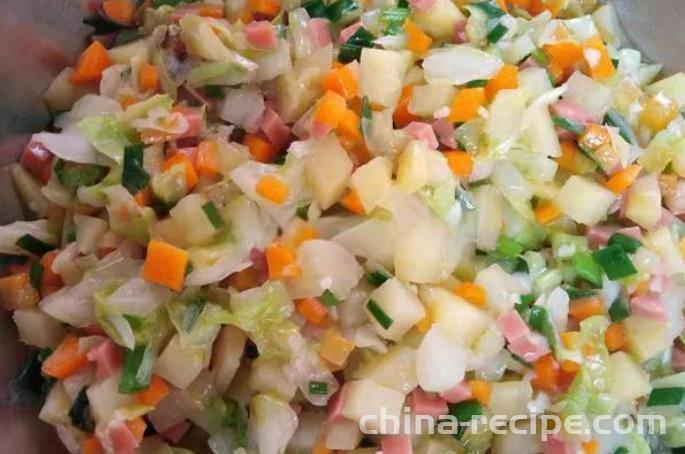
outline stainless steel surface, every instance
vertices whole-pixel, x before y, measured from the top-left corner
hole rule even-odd
[[[683,33],[683,24],[685,24],[685,1],[681,0],[610,0],[615,7],[620,25],[628,41],[629,46],[641,50],[646,57],[651,61],[664,64],[664,72],[669,73],[685,70],[685,33]]]
[[[71,62],[80,47],[86,31],[81,24],[82,14],[80,0],[0,0],[0,97],[2,104],[0,111],[0,166],[13,161],[30,133],[44,128],[50,118],[41,100],[41,93],[60,70]],[[51,427],[37,420],[38,407],[21,397],[11,384],[26,354],[26,349],[19,344],[15,330],[8,316],[4,312],[0,316],[0,425],[3,434],[0,438],[0,454],[60,454],[65,452]],[[10,216],[16,216],[17,210],[10,208],[16,200],[11,191],[7,172],[0,172],[0,225],[11,221]]]
[[[40,95],[57,73],[70,62],[83,43],[82,38],[87,32],[81,24],[82,13],[79,0],[0,0],[0,97],[2,104],[0,111],[0,166],[14,161],[29,134],[44,127],[49,119]],[[26,353],[16,339],[16,333],[8,317],[0,313],[0,425],[4,433],[0,440],[0,453],[35,454],[47,454],[64,452],[50,427],[40,422],[36,417],[38,409],[22,401],[10,385]],[[641,50],[652,61],[664,63],[667,72],[685,70],[685,35],[682,31],[685,20],[685,0],[612,0],[616,7],[619,21],[632,46]],[[6,173],[0,173],[0,224],[10,222],[17,211],[6,209],[14,200]]]

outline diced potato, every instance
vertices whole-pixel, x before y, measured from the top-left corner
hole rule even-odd
[[[293,122],[300,118],[314,103],[322,94],[320,82],[321,78],[331,67],[333,56],[332,46],[328,45],[297,61],[292,69],[279,77],[276,82],[276,92],[279,103],[279,111],[283,119],[287,123]]]
[[[54,112],[66,111],[70,110],[77,99],[81,90],[77,86],[70,83],[69,81],[73,73],[73,68],[67,67],[56,77],[44,93],[43,98],[50,110]]]
[[[652,173],[647,175],[640,177],[633,185],[627,196],[625,213],[625,217],[633,221],[645,229],[649,230],[655,227],[661,217],[661,191],[659,185],[658,178],[656,173]]]
[[[412,63],[412,54],[408,51],[396,51],[368,48],[363,48],[360,60],[360,87],[362,96],[367,96],[369,101],[387,107],[394,107],[399,99],[402,88],[402,83],[405,73]]]
[[[392,183],[392,163],[388,157],[380,156],[357,168],[350,178],[350,186],[356,190],[357,194],[363,205],[366,212],[369,213],[385,198],[390,190]]]
[[[251,441],[256,442],[258,452],[264,454],[277,454],[285,452],[289,441],[297,429],[298,423],[297,414],[287,401],[281,400],[267,394],[260,394],[253,397],[250,402],[250,429]]]
[[[503,270],[499,264],[494,264],[479,272],[476,277],[475,283],[485,289],[487,306],[497,314],[507,311],[513,308],[516,303],[520,302],[520,295],[526,292],[525,290],[517,279]]]
[[[133,59],[137,59],[142,62],[149,60],[150,54],[150,43],[144,39],[135,41],[109,49],[107,52],[111,60],[116,63],[126,65],[130,64]]]
[[[501,53],[503,61],[508,64],[517,64],[524,59],[534,51],[536,47],[534,42],[529,33],[520,36],[510,43],[501,43]]]
[[[162,378],[178,388],[183,389],[187,388],[197,377],[205,366],[207,352],[199,349],[185,349],[181,346],[179,334],[176,334],[169,342],[164,350],[155,363],[154,372]]]
[[[309,185],[312,189],[317,200],[322,209],[328,209],[343,196],[353,169],[353,164],[347,153],[341,146],[335,135],[330,135],[320,141],[309,141],[310,149],[306,158],[305,176]]]
[[[359,444],[363,435],[360,429],[359,422],[341,418],[327,424],[324,444],[327,449],[332,450],[354,450]]]
[[[211,369],[214,374],[214,387],[221,396],[225,393],[234,377],[241,362],[246,342],[247,336],[245,332],[234,326],[230,325],[222,326],[221,331],[213,346],[212,365]]]
[[[121,376],[118,372],[104,380],[91,385],[86,392],[88,399],[92,416],[96,423],[107,423],[116,409],[130,405],[136,401],[136,395],[119,394],[118,389]]]
[[[490,395],[489,406],[493,414],[502,415],[509,417],[516,415],[529,414],[527,406],[528,402],[532,399],[532,388],[529,381],[518,381],[500,382],[492,383],[492,387]]]
[[[389,348],[387,353],[365,363],[352,374],[355,379],[368,379],[387,387],[406,394],[416,387],[417,383],[415,363],[416,350],[412,348],[402,345],[396,345]]]
[[[497,243],[503,224],[503,220],[504,200],[499,190],[494,185],[484,185],[475,190],[475,196],[478,216],[476,234],[476,242],[478,249],[489,251],[495,250]]]
[[[44,312],[36,309],[21,309],[14,311],[12,316],[18,331],[20,339],[23,343],[41,348],[54,348],[60,343],[66,332],[61,323]]]
[[[465,17],[454,3],[448,0],[437,0],[432,7],[425,10],[412,9],[412,18],[416,24],[433,37],[450,41],[454,36],[456,24],[467,19]]]
[[[432,117],[435,112],[450,105],[456,93],[455,87],[450,83],[446,81],[435,81],[424,85],[418,85],[414,87],[411,99],[408,106],[409,112],[415,115],[425,117]]]
[[[623,321],[627,339],[629,352],[633,354],[638,361],[642,362],[670,348],[672,340],[668,333],[663,322],[658,321],[636,315],[631,315]]]
[[[425,285],[420,288],[419,294],[420,298],[427,306],[433,322],[441,325],[447,333],[456,339],[461,340],[464,345],[471,346],[478,337],[494,322],[491,316],[486,312],[469,303],[445,289],[440,287]]]
[[[57,381],[51,388],[42,407],[38,416],[40,420],[52,425],[68,425],[72,423],[69,414],[72,403],[64,388],[62,381]]]
[[[648,94],[655,95],[662,93],[670,99],[676,102],[681,110],[685,105],[685,73],[680,72],[661,80],[645,88]]]
[[[668,227],[662,227],[658,229],[647,233],[644,243],[646,247],[659,254],[669,268],[670,272],[674,274],[685,272],[685,263],[679,249],[673,234]]]
[[[317,297],[323,294],[325,290],[329,290],[340,300],[346,299],[352,290],[363,276],[363,270],[353,255],[346,249],[336,242],[316,239],[303,242],[297,252],[301,275],[288,279],[287,283],[290,296],[294,298]]]
[[[428,332],[422,338],[416,354],[416,373],[419,385],[423,390],[431,392],[442,392],[450,390],[463,381],[470,356],[469,352],[464,346],[460,340],[454,338],[444,329],[442,324],[438,323],[432,325]]]
[[[465,449],[453,436],[438,436],[433,437],[423,436],[414,450],[414,453],[419,454],[443,454],[447,453],[460,454],[464,454]]]
[[[567,82],[568,89],[563,98],[575,104],[590,115],[597,118],[603,118],[606,112],[612,104],[612,90],[608,87],[597,81],[585,75],[582,72],[578,71],[571,76]],[[590,92],[593,96],[587,96]]]
[[[557,195],[555,202],[556,206],[564,213],[577,222],[582,224],[593,225],[605,219],[609,208],[615,199],[614,193],[594,182],[579,176],[573,174],[565,183]]]
[[[371,218],[351,228],[342,232],[333,238],[334,241],[342,245],[356,256],[360,256],[373,260],[386,267],[391,267],[393,264],[395,245],[393,223],[389,221]]]
[[[288,401],[292,399],[297,390],[297,386],[289,381],[285,375],[283,367],[283,363],[275,359],[267,359],[261,358],[252,362],[249,386],[251,390],[260,393],[269,393]]]
[[[519,86],[525,90],[530,99],[534,99],[543,93],[552,89],[553,88],[549,79],[547,71],[543,68],[536,67],[532,67],[521,70],[518,75],[519,82]]]
[[[498,433],[493,436],[492,447],[492,454],[507,454],[511,453],[522,454],[532,454],[539,453],[544,451],[539,435],[537,435],[535,430],[530,430],[531,422],[527,420],[525,421],[517,421],[516,424],[517,433],[510,432],[502,433]]]
[[[545,104],[529,109],[530,123],[526,130],[525,134],[532,151],[546,156],[557,157],[561,155],[561,149],[558,137],[548,109]]]
[[[507,141],[519,132],[527,100],[528,94],[521,89],[509,89],[499,91],[490,106],[490,114],[487,120],[486,130],[492,147],[496,147]]]
[[[108,223],[100,218],[75,214],[73,217],[76,234],[76,240],[79,252],[86,255],[95,252],[98,243],[100,239],[109,229]]]
[[[370,301],[374,301],[392,321],[392,324],[386,329],[381,326],[367,307],[367,312],[372,325],[378,334],[384,338],[399,341],[405,333],[411,329],[417,322],[424,318],[425,314],[425,309],[415,294],[410,291],[405,285],[396,278],[389,279],[370,294]]]
[[[396,417],[400,417],[405,398],[404,394],[381,385],[371,380],[365,379],[364,380],[350,381],[345,384],[346,392],[342,410],[343,416],[355,422],[366,422],[366,427],[371,430],[379,430],[381,413],[383,407],[388,418]],[[364,416],[368,417],[362,421]]]
[[[403,281],[417,283],[437,283],[446,279],[456,266],[459,260],[456,237],[446,228],[445,224],[432,217],[422,217],[399,233],[396,240],[394,265],[396,277]],[[430,213],[425,216],[432,216]]]
[[[625,352],[620,351],[610,355],[608,368],[609,376],[609,393],[621,403],[630,405],[635,400],[650,393],[651,387],[648,374]]]
[[[428,183],[429,173],[427,158],[429,147],[424,141],[413,140],[408,144],[398,159],[398,167],[396,180],[399,187],[406,192],[414,192]]]
[[[186,196],[179,201],[170,212],[171,217],[183,233],[188,242],[192,245],[201,245],[206,243],[213,237],[217,230],[212,224],[207,215],[202,208],[208,201],[206,197],[201,194],[195,193]]]

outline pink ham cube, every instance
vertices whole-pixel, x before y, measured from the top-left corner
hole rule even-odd
[[[438,149],[438,142],[433,129],[431,125],[427,123],[419,122],[411,122],[402,130],[406,133],[412,138],[426,142],[430,148],[434,149]]]
[[[245,36],[249,45],[257,49],[272,49],[277,47],[278,43],[275,29],[269,21],[264,20],[262,21],[257,21],[247,24],[244,29]]]

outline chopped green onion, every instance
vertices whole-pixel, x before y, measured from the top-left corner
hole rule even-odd
[[[377,22],[387,25],[387,29],[383,32],[387,35],[397,35],[402,31],[402,27],[409,14],[409,9],[396,7],[397,8],[389,8],[382,10],[382,11]]]
[[[158,7],[166,5],[173,6],[177,6],[181,3],[188,1],[186,0],[154,0],[154,4],[155,8],[160,8]]]
[[[488,84],[489,80],[487,79],[478,79],[467,82],[465,85],[468,88],[477,88],[484,87]]]
[[[78,428],[86,432],[93,432],[95,428],[95,425],[90,414],[88,397],[86,393],[86,387],[83,387],[78,394],[69,411],[68,415],[73,425]]]
[[[514,305],[514,309],[518,312],[522,319],[524,319],[528,318],[530,307],[529,305],[522,303],[517,303]]]
[[[0,267],[5,267],[13,265],[23,265],[29,260],[28,257],[24,256],[8,254],[0,254]]]
[[[449,415],[457,419],[461,427],[466,428],[464,424],[470,422],[474,417],[483,415],[483,408],[480,402],[476,399],[472,399],[454,404],[448,404],[448,411]]]
[[[340,46],[338,60],[342,63],[348,63],[352,61],[360,59],[361,52],[363,47],[372,47],[375,36],[363,27],[361,27],[345,42]]]
[[[395,321],[384,312],[384,311],[374,300],[370,299],[367,304],[367,309],[379,324],[385,329],[389,329],[394,322]]]
[[[214,99],[218,99],[223,98],[224,94],[223,86],[213,85],[204,86],[205,94],[208,98]]]
[[[598,159],[595,155],[594,151],[588,148],[584,145],[580,143],[577,143],[578,148],[584,156],[591,160],[596,166],[596,167],[601,169],[601,164]]]
[[[118,391],[123,394],[133,394],[144,390],[149,386],[155,359],[155,354],[153,350],[147,346],[143,345],[138,345],[133,350],[125,349],[124,363],[122,368],[122,372],[118,388]]]
[[[620,62],[619,59],[613,58],[612,57],[611,61],[614,68],[618,68]]]
[[[621,446],[614,450],[612,454],[629,454],[629,450],[625,447]]]
[[[212,201],[209,201],[203,205],[202,209],[208,219],[214,228],[218,230],[224,227],[225,223],[220,214],[216,206]]]
[[[677,387],[672,387],[670,388],[656,388],[652,390],[646,404],[648,406],[680,406],[685,398],[685,388]]]
[[[354,0],[338,0],[331,4],[326,7],[326,15],[330,21],[335,23],[339,23],[345,19],[345,18],[350,16],[350,13],[360,9],[359,4]]]
[[[618,245],[612,245],[594,252],[592,256],[596,262],[600,265],[610,280],[616,280],[636,274],[637,271],[624,249]]]
[[[623,234],[619,233],[614,233],[609,239],[607,244],[610,246],[616,245],[620,247],[627,253],[634,253],[642,246],[641,242],[633,238]]]
[[[308,215],[309,205],[305,205],[298,207],[296,210],[296,215],[301,219],[305,221],[309,220],[308,219]]]
[[[532,328],[544,336],[552,347],[554,348],[556,344],[556,331],[547,310],[543,307],[536,305],[530,308],[529,317],[529,323]]]
[[[617,127],[622,138],[631,144],[638,144],[637,139],[632,129],[627,121],[621,114],[614,110],[610,110],[604,117],[604,123],[610,126]]]
[[[397,7],[404,8],[409,8],[409,4],[408,0],[398,0]]]
[[[244,418],[240,409],[240,404],[232,398],[222,399],[225,404],[226,409],[222,419],[227,427],[232,430],[235,438],[236,444],[239,447],[247,447],[249,441],[248,438],[248,430],[247,423]]]
[[[58,159],[54,167],[55,174],[62,185],[70,190],[74,190],[81,186],[90,186],[94,184],[99,180],[103,173],[103,168],[96,165],[88,165],[73,163]]]
[[[626,319],[630,314],[629,307],[627,303],[623,298],[619,297],[614,301],[610,307],[608,312],[612,322],[617,322]]]
[[[530,305],[534,303],[535,302],[535,298],[534,295],[530,294],[525,294],[520,296],[520,302],[521,304]]]
[[[493,3],[489,2],[481,2],[477,3],[474,3],[471,5],[477,7],[485,12],[488,17],[496,19],[502,17],[507,13],[503,10]]]
[[[120,29],[111,47],[116,47],[124,45],[138,40],[144,37],[138,29]]]
[[[489,43],[495,44],[500,41],[505,34],[509,31],[508,27],[501,23],[496,24],[489,32],[486,37]]]
[[[319,298],[322,304],[323,304],[327,307],[334,307],[338,305],[340,303],[337,297],[328,289],[327,288]]]
[[[328,393],[328,387],[327,383],[323,382],[317,382],[311,381],[313,382],[309,382],[309,394],[314,395],[327,395]]]
[[[549,59],[547,55],[542,49],[538,48],[537,48],[529,55],[541,66],[546,67],[549,63]]]
[[[132,194],[136,194],[148,185],[150,179],[149,175],[143,166],[144,145],[141,142],[136,144],[125,147],[124,154],[122,177],[122,185]]]
[[[182,311],[180,325],[181,329],[185,332],[190,332],[194,327],[202,312],[203,312],[207,302],[200,296],[198,294],[182,305]]]
[[[563,289],[568,295],[571,300],[577,299],[594,296],[596,295],[597,291],[592,289],[581,289],[571,286],[564,286]]]
[[[30,281],[33,286],[36,290],[40,290],[41,286],[42,278],[44,271],[43,266],[38,262],[34,262],[31,266],[29,271]]]
[[[42,365],[46,358],[53,352],[48,348],[36,351],[32,354],[29,357],[14,381],[17,386],[34,395],[41,397],[46,395],[53,383],[53,379],[42,374]]]
[[[581,135],[585,131],[585,127],[582,124],[570,119],[558,116],[554,116],[552,119],[554,124],[559,127],[565,130],[572,132],[577,135]]]
[[[371,285],[375,287],[379,287],[387,281],[389,277],[383,273],[379,271],[368,272],[366,276],[367,282]]]
[[[502,257],[509,259],[515,259],[523,252],[524,248],[518,243],[514,240],[508,237],[504,236],[500,236],[497,241],[496,254]]]
[[[318,17],[323,18],[327,17],[327,8],[325,2],[322,0],[310,0],[301,6],[306,10],[308,14],[311,18]]]
[[[577,275],[582,279],[598,287],[602,287],[602,269],[589,253],[584,251],[578,251],[572,256],[571,264]]]
[[[47,253],[55,249],[55,246],[48,244],[37,238],[29,234],[25,234],[19,238],[15,244],[19,247],[37,256],[42,256]]]
[[[194,268],[192,262],[188,262],[187,267],[186,265],[185,275],[186,277],[193,272]]]
[[[369,101],[367,95],[362,98],[360,129],[364,137],[368,137],[371,131],[370,132],[372,118],[372,114]]]

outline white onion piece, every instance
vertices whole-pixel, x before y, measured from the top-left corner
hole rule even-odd
[[[96,164],[99,162],[96,151],[82,133],[75,129],[68,132],[56,133],[51,133],[45,132],[33,135],[31,140],[40,143],[57,156],[62,159],[73,162],[88,164]]]
[[[490,79],[504,63],[495,56],[466,45],[460,45],[440,49],[433,51],[424,59],[423,64],[426,80],[430,82],[437,80],[447,80],[456,85],[462,85],[473,80]]]

